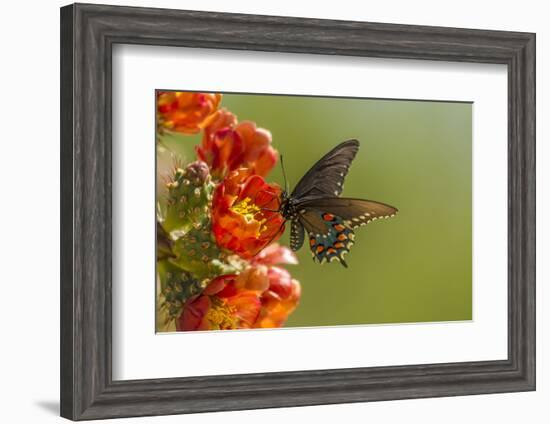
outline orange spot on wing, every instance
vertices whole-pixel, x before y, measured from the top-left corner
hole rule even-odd
[[[310,245],[312,248],[315,244],[315,240],[314,238],[310,238],[309,243],[310,241]]]
[[[329,213],[325,213],[324,215],[323,213],[323,219],[326,221],[330,221],[334,220],[334,215]]]
[[[327,252],[330,254],[335,254],[336,252],[337,251],[333,248],[331,247],[327,249]]]
[[[344,244],[340,242],[335,242],[333,246],[338,249],[343,248],[344,246]]]
[[[345,230],[345,226],[341,224],[336,224],[332,226],[339,232],[343,231]]]
[[[338,234],[337,238],[339,239],[337,240],[343,241],[347,239],[347,236],[345,234],[341,233],[339,234]]]
[[[316,253],[320,253],[324,251],[324,247],[322,245],[318,245],[316,249]]]

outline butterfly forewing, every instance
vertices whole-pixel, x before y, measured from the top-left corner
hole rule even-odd
[[[344,179],[348,172],[350,166],[357,153],[359,146],[359,142],[353,139],[342,142],[319,160],[302,178],[298,183],[290,196],[297,199],[304,198],[328,197],[337,196],[342,192]]]

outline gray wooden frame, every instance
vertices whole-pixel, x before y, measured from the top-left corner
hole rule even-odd
[[[74,420],[231,410],[535,390],[535,34],[526,33],[276,17],[77,4],[61,8],[61,415]],[[111,51],[115,43],[306,53],[507,64],[508,70],[508,156],[508,283],[509,291],[508,360],[362,368],[123,381],[113,381],[111,377],[111,220]]]

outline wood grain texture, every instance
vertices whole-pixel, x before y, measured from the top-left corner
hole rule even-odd
[[[60,64],[61,81],[60,106],[60,132],[61,136],[60,153],[61,157],[60,166],[60,217],[61,221],[60,230],[60,243],[61,249],[60,262],[61,288],[60,292],[61,302],[60,319],[61,323],[60,344],[60,404],[61,414],[66,417],[75,416],[73,407],[76,400],[73,393],[74,385],[74,376],[72,367],[74,363],[74,340],[73,336],[74,326],[74,302],[73,273],[74,259],[72,254],[73,238],[73,199],[74,195],[73,186],[73,106],[73,52],[74,54],[72,8],[62,8],[61,13],[61,26],[60,37],[61,41]]]
[[[75,420],[262,408],[535,390],[535,34],[525,33],[261,16],[76,4],[61,8],[61,416]],[[111,200],[111,69],[112,47],[115,43],[158,45],[393,58],[507,64],[509,80],[508,189],[509,359],[496,361],[381,367],[126,381],[111,381],[111,245],[112,229]]]

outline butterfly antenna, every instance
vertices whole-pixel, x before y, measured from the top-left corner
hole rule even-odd
[[[285,169],[283,160],[283,156],[281,153],[280,158],[280,159],[282,170],[284,180],[285,192],[286,193],[288,194],[288,184]]]

